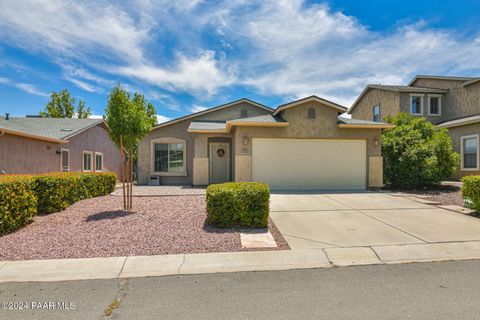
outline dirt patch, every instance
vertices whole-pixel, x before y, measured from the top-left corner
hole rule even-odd
[[[122,210],[123,201],[121,197],[106,196],[80,201],[64,211],[44,216],[37,216],[32,223],[13,233],[0,237],[0,260],[17,260],[98,257],[139,255],[156,255],[186,253],[225,252],[242,251],[238,228],[224,229],[214,228],[205,224],[206,215],[204,197],[194,196],[133,198],[133,212],[126,212]],[[270,230],[280,249],[287,249],[288,245],[271,221],[269,222]]]

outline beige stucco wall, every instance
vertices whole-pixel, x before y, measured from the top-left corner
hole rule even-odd
[[[250,155],[235,155],[236,170],[235,171],[235,181],[240,182],[247,182],[252,180],[252,156]]]
[[[254,106],[246,102],[242,102],[230,107],[213,112],[202,115],[195,118],[195,121],[202,120],[206,120],[223,121],[236,119],[241,118],[241,112],[243,109],[247,110],[247,117],[252,117],[261,115],[270,114],[271,112],[267,110]]]
[[[365,93],[351,113],[353,119],[357,119],[364,120],[373,121],[373,107],[380,104],[380,116],[382,120],[387,116],[393,116],[399,112],[399,92],[371,88]]]
[[[57,154],[62,148],[70,150],[70,172],[77,172],[82,171],[83,150],[88,151],[103,153],[104,159],[104,171],[111,171],[120,175],[121,171],[121,161],[119,152],[109,137],[107,130],[101,126],[95,126],[69,139],[69,142],[65,144],[56,144],[7,134],[0,137],[0,170],[4,170],[8,173],[17,174],[22,173],[26,174],[48,172],[56,172],[61,171],[60,154]],[[94,156],[93,158],[93,167],[94,165]]]
[[[449,135],[451,136],[453,144],[453,150],[460,154],[461,150],[461,137],[464,136],[472,135],[476,134],[480,134],[480,123],[475,123],[477,124],[472,124],[448,129]],[[468,175],[480,175],[480,171],[461,171],[459,166],[456,173],[452,177],[456,179]]]
[[[367,140],[367,156],[374,156],[381,157],[381,138],[381,129],[353,129],[339,128],[336,123],[338,112],[334,109],[316,102],[310,102],[303,105],[287,109],[281,113],[282,117],[289,122],[289,126],[280,128],[262,127],[236,127],[234,135],[236,143],[235,152],[236,156],[251,156],[252,152],[252,138],[283,138],[316,139],[342,139],[363,140]],[[245,168],[238,168],[239,164],[237,162],[237,172],[242,172],[242,176],[251,176],[251,158],[248,163],[248,158],[244,158],[243,161],[250,164],[249,169]],[[316,108],[316,119],[308,119],[307,114],[310,107]],[[367,168],[367,172],[383,172],[383,167],[374,169]],[[248,144],[243,144],[243,137],[248,138]],[[378,162],[372,162],[373,166],[383,165]],[[374,180],[383,179],[376,176]],[[368,167],[370,162],[366,160]]]
[[[193,184],[196,185],[208,185],[209,183],[209,158],[204,157],[206,158],[194,158],[193,161]]]
[[[369,187],[374,188],[379,188],[384,186],[383,181],[383,157],[379,156],[372,156],[368,157],[368,169],[369,167],[368,176],[369,181],[368,183]]]

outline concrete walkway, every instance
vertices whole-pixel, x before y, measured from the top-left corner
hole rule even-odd
[[[206,193],[206,188],[197,187],[193,187],[186,185],[172,185],[170,186],[166,185],[156,186],[134,185],[133,188],[133,197],[150,197],[173,196],[193,196],[200,195],[204,196]],[[116,196],[124,196],[121,183],[111,195]]]
[[[344,266],[378,264],[391,264],[419,262],[480,259],[480,240],[469,242],[453,242],[430,244],[422,244],[333,248],[274,251],[264,251],[225,253],[188,254],[153,256],[137,256],[121,257],[74,259],[16,261],[0,261],[0,282],[35,282],[98,279],[108,279],[191,274],[221,273],[228,272],[285,270],[313,268],[328,268],[334,266]]]

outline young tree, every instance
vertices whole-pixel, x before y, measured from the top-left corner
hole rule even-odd
[[[382,135],[382,154],[384,161],[384,175],[386,185],[395,188],[414,189],[437,186],[441,181],[449,178],[459,164],[459,155],[452,150],[452,142],[446,129],[435,126],[422,117],[417,117],[404,113],[400,113],[394,117],[388,117],[384,120],[397,126],[394,128],[385,130]]]
[[[85,106],[85,102],[80,99],[77,107],[77,111],[75,114],[75,98],[71,96],[70,92],[66,89],[59,92],[52,92],[51,96],[49,101],[44,108],[44,110],[39,113],[42,117],[61,118],[74,118],[76,114],[77,118],[88,118],[92,113],[91,108]]]
[[[127,183],[127,189],[125,195],[125,183],[124,186],[124,209],[132,209],[132,201],[133,159],[136,155],[138,144],[141,139],[148,133],[150,129],[156,122],[156,113],[153,104],[149,103],[142,94],[134,93],[133,97],[118,84],[111,90],[105,111],[106,118],[106,122],[109,128],[110,137],[121,150],[123,162],[122,172],[124,172],[122,180]]]

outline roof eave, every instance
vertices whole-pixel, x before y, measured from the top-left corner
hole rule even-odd
[[[449,128],[458,127],[471,124],[478,123],[480,122],[480,119],[470,119],[472,120],[467,120],[462,122],[458,122],[449,124],[448,122],[442,124],[438,124],[437,126],[443,128]]]
[[[51,137],[33,134],[21,131],[3,128],[0,127],[0,132],[2,132],[18,136],[20,136],[33,139],[38,140],[62,144],[68,143],[68,141],[63,139],[59,139]]]
[[[243,126],[268,127],[285,127],[289,125],[289,123],[287,122],[256,122],[238,121],[226,121],[227,125],[232,126]]]
[[[382,129],[395,128],[396,126],[397,125],[389,124],[380,124],[376,125],[370,124],[337,124],[338,127],[341,128],[361,129]]]

